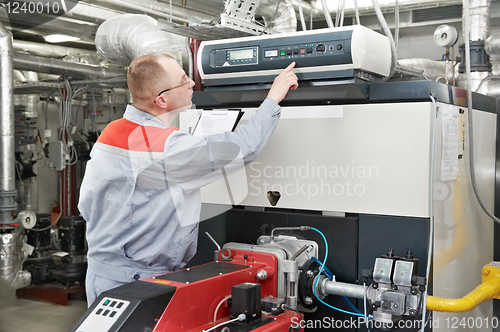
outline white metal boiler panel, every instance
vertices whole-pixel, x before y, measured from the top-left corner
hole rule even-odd
[[[202,189],[202,199],[203,203],[236,204],[248,206],[271,207],[267,195],[268,191],[280,191],[281,197],[275,207],[284,208],[419,217],[429,217],[429,172],[432,104],[428,102],[417,103],[381,104],[282,108],[282,115],[274,134],[260,155],[237,175],[241,180],[235,181],[229,176],[228,187],[223,179]],[[243,192],[248,191],[244,199],[231,202],[228,198],[228,188]],[[245,118],[249,117],[253,110],[245,113]]]
[[[462,115],[457,107],[439,104],[436,159],[434,193],[434,210],[435,224],[433,270],[433,290],[432,295],[447,298],[462,298],[481,283],[481,268],[493,260],[493,232],[494,222],[482,211],[472,191],[469,166],[467,109]],[[473,111],[475,171],[478,189],[481,197],[488,208],[493,212],[494,204],[495,162],[496,114],[478,111]],[[488,301],[470,312],[460,313],[446,313],[434,312],[432,323],[434,331],[493,331],[492,327],[500,325],[498,319],[493,317],[492,301]],[[440,182],[439,168],[447,154],[443,149],[443,131],[452,124],[443,123],[443,116],[447,108],[454,110],[458,120],[456,124],[458,134],[459,154],[463,156],[457,163],[458,169],[456,179]]]

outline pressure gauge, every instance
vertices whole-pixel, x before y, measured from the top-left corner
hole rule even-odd
[[[437,28],[436,29],[434,33],[434,40],[435,44],[441,47],[451,47],[457,43],[458,39],[458,32],[456,28],[452,26],[448,25],[442,25]]]
[[[34,212],[30,211],[22,211],[18,213],[17,218],[17,222],[23,226],[23,228],[27,229],[31,229],[35,226],[37,219],[36,220],[36,215]]]

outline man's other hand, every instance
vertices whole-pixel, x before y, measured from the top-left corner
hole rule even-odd
[[[293,90],[297,89],[298,85],[298,81],[297,77],[292,70],[295,66],[295,62],[293,62],[285,69],[284,69],[282,73],[276,77],[272,86],[266,98],[272,98],[278,103],[282,101],[286,96],[289,90]]]

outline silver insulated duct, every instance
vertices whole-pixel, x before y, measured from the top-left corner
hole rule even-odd
[[[5,224],[11,224],[11,212],[16,209],[15,173],[14,142],[14,114],[13,91],[13,64],[12,35],[1,22],[0,25],[0,228]]]
[[[176,59],[180,64],[187,63],[186,38],[160,30],[157,26],[157,21],[149,16],[136,14],[125,14],[110,19],[104,22],[97,31],[95,41],[96,47],[98,51],[104,58],[110,62],[126,66],[134,59],[142,55],[154,53],[165,53],[170,55]]]
[[[490,14],[491,0],[471,0],[470,3],[469,13],[470,25],[470,41],[482,40],[486,40],[489,34],[490,26]],[[462,21],[465,22],[465,20]],[[465,29],[462,30],[465,31]]]
[[[11,233],[7,234],[0,234],[0,282],[12,289],[17,289],[25,287],[31,283],[31,275],[29,272],[20,270],[16,271],[15,263],[17,256],[15,253],[16,247],[16,240],[18,237],[16,233]],[[23,254],[27,254],[23,252]]]
[[[280,0],[278,9],[276,9],[279,1],[275,0],[262,0],[257,13],[258,15],[262,15],[267,21],[271,20],[275,16],[269,27],[271,29],[277,33],[282,33],[293,32],[297,31],[297,19],[294,7],[291,0]],[[276,15],[273,14],[276,12]]]

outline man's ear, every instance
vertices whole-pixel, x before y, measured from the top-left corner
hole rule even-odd
[[[168,105],[168,100],[162,95],[156,97],[155,102],[158,106],[165,109]]]

